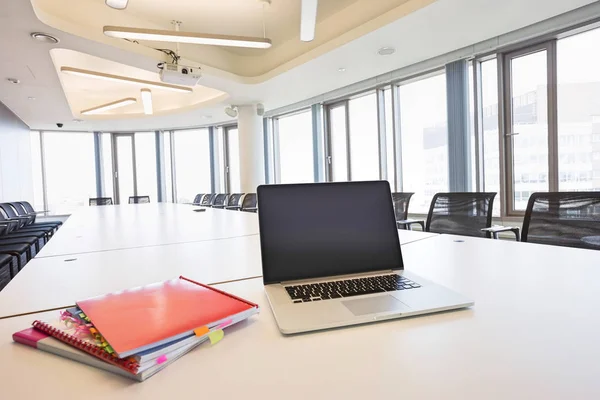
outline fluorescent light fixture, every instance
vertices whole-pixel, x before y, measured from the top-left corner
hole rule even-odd
[[[81,76],[103,80],[147,86],[149,87],[173,91],[187,93],[193,92],[193,89],[188,87],[143,80],[122,76],[103,73],[95,71],[81,69],[69,67],[61,67],[61,72],[67,74],[72,75]]]
[[[183,43],[250,48],[259,48],[261,49],[270,48],[272,44],[270,39],[264,38],[224,35],[208,34],[175,31],[109,26],[105,26],[103,30],[105,35],[110,37],[133,40],[141,40],[165,42]]]
[[[120,100],[119,100],[88,109],[81,111],[81,114],[85,115],[89,115],[100,114],[107,111],[118,108],[133,104],[138,102],[135,98],[125,98]]]
[[[105,2],[107,6],[108,6],[114,9],[121,10],[125,9],[126,8],[128,4],[128,0],[106,0]]]
[[[147,89],[143,88],[145,89],[141,89],[141,97],[144,110],[145,115],[152,115],[153,113],[152,94],[150,90],[151,89]]]
[[[301,9],[301,28],[300,37],[301,41],[308,42],[314,40],[315,35],[317,12],[318,0],[302,0]]]

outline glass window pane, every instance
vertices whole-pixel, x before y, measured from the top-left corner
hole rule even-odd
[[[134,173],[133,150],[133,139],[132,135],[118,135],[116,138],[116,147],[118,186],[119,204],[127,204],[130,197],[135,195],[134,188]]]
[[[101,146],[102,168],[103,189],[100,197],[110,197],[114,200],[113,171],[113,165],[111,137],[111,133],[101,133]]]
[[[501,205],[500,188],[500,161],[498,119],[498,71],[496,58],[481,63],[482,106],[483,150],[484,184],[484,191],[498,193],[494,201],[493,216],[500,216]]]
[[[350,159],[351,161],[351,177],[353,181],[376,180],[380,179],[379,168],[379,151],[377,103],[377,94],[372,94],[349,100],[348,104],[349,110]]]
[[[448,191],[448,155],[447,132],[446,83],[445,74],[440,74],[400,86],[400,103],[402,144],[402,162],[403,192],[416,192],[411,200],[409,212],[414,213],[427,213],[432,199],[435,193]]]
[[[88,204],[90,197],[96,197],[96,179],[94,154],[94,138],[92,133],[66,132],[44,132],[44,145],[48,209],[55,214],[70,214],[78,208]]]
[[[32,205],[34,209],[39,211],[44,210],[43,191],[42,169],[41,162],[41,158],[40,135],[39,131],[31,131],[30,134],[32,167],[33,189],[33,196]]]
[[[237,193],[241,192],[240,177],[240,170],[239,147],[239,135],[238,128],[227,128],[228,142],[228,150],[229,172],[229,193]]]
[[[346,106],[339,106],[338,107],[332,108],[329,113],[330,119],[331,156],[332,170],[333,174],[332,181],[348,181],[348,173],[347,169],[348,163],[347,147],[346,124]]]
[[[151,202],[158,202],[157,188],[156,142],[155,132],[135,133],[135,147],[136,163],[137,185],[137,192],[139,196],[150,196]]]
[[[289,116],[285,116],[277,119],[278,129],[280,171],[279,183],[309,183],[314,182],[313,138],[312,125],[312,114],[310,110]]]
[[[568,191],[600,190],[600,46],[600,29],[596,29],[560,40],[557,45],[558,79],[558,148],[559,190]]]
[[[173,202],[172,170],[171,149],[171,131],[165,131],[163,140],[164,144],[164,153],[165,175],[165,181],[166,195],[165,202]]]
[[[512,89],[512,134],[518,134],[512,137],[513,161],[513,182],[514,210],[525,210],[528,200],[528,193],[539,191],[546,191],[550,188],[547,179],[540,183],[539,177],[548,176],[548,135],[547,112],[547,54],[546,50],[511,59]],[[531,177],[539,178],[532,181]],[[517,195],[518,191],[522,195]]]
[[[386,88],[384,91],[384,109],[385,115],[386,137],[386,156],[387,180],[389,181],[391,190],[396,192],[394,169],[395,171],[395,160],[394,156],[395,152],[394,147],[395,146],[394,139],[394,130],[393,121],[394,117],[393,112],[393,105],[392,92],[391,88]]]
[[[203,193],[210,193],[211,189],[211,179],[209,137],[208,129],[193,130],[174,131],[175,146],[175,152],[174,157],[176,178],[177,196],[177,202],[182,203],[192,203],[196,194]]]

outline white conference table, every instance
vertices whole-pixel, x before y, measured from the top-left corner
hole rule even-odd
[[[128,288],[165,280],[182,275],[209,284],[245,279],[262,276],[259,235],[253,235],[227,239],[154,246],[109,251],[91,252],[72,255],[38,258],[33,259],[0,293],[0,318],[70,306],[76,301]],[[437,234],[399,230],[400,244],[407,244],[437,236]],[[49,242],[66,240],[58,235]]]
[[[441,235],[403,247],[406,268],[475,299],[475,306],[470,309],[286,337],[279,333],[266,300],[260,278],[219,285],[222,289],[261,304],[261,313],[244,323],[226,330],[225,339],[215,346],[203,345],[144,383],[135,383],[124,378],[11,342],[11,333],[29,326],[34,319],[56,318],[57,312],[0,320],[0,381],[5,398],[30,398],[63,399],[66,393],[85,393],[86,399],[157,399],[199,396],[204,398],[319,399],[556,399],[600,399],[600,314],[597,310],[597,299],[600,292],[600,252]]]
[[[207,209],[203,212],[197,212],[193,210],[203,208],[198,206],[167,203],[144,204],[85,207],[74,212],[35,258],[40,258],[103,251],[220,239],[259,234],[257,214],[215,209]]]

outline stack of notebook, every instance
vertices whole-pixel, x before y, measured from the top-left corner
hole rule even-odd
[[[205,341],[215,344],[224,337],[223,329],[246,319],[260,311],[258,305],[214,288],[181,277],[172,280],[110,294],[78,302],[76,307],[62,310],[55,321],[34,321],[33,327],[13,334],[13,340],[45,351],[137,380],[143,381],[161,370]]]

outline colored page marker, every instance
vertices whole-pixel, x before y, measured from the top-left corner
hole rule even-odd
[[[163,355],[157,358],[157,364],[161,364],[167,361],[167,356],[165,355]]]
[[[230,319],[225,321],[216,327],[216,329],[222,329],[232,324],[232,320]]]
[[[194,334],[197,336],[203,336],[208,333],[209,333],[210,330],[209,329],[207,326],[202,326],[204,327],[197,328],[194,330]]]
[[[208,336],[212,345],[213,345],[217,343],[223,339],[224,335],[224,331],[220,329],[218,330],[217,330],[210,332]]]

